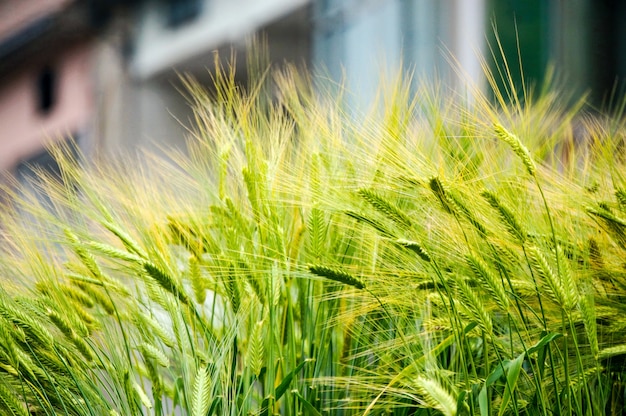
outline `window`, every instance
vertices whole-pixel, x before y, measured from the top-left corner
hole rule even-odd
[[[200,14],[202,7],[202,0],[169,0],[167,3],[167,25],[170,27],[175,28],[192,20]]]
[[[57,98],[56,74],[52,67],[46,65],[39,73],[36,81],[37,97],[37,109],[41,115],[47,115],[52,112]]]

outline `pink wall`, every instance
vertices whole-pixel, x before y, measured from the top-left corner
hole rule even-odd
[[[0,87],[0,171],[11,169],[22,160],[39,153],[45,142],[73,132],[81,131],[89,126],[93,112],[92,57],[90,44],[83,44],[66,49],[49,65],[56,72],[56,96],[55,103],[48,114],[41,114],[37,107],[38,87],[37,80],[41,67],[26,68],[14,78]]]

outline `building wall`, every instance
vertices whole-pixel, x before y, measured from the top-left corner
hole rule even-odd
[[[90,44],[79,44],[60,52],[56,59],[48,63],[54,74],[52,105],[49,111],[45,114],[38,110],[38,99],[39,93],[38,78],[42,69],[41,65],[26,67],[9,82],[5,82],[0,88],[0,171],[13,168],[18,163],[42,151],[44,143],[49,140],[54,140],[60,137],[83,132],[89,128],[93,111],[91,49]]]
[[[198,15],[181,25],[172,27],[168,25],[166,6],[169,2],[146,1],[139,16],[136,44],[136,52],[131,65],[132,72],[138,79],[145,79],[169,72],[174,67],[200,59],[212,51],[226,45],[237,44],[241,46],[246,37],[306,5],[311,0],[198,0],[201,4]]]
[[[58,42],[48,48],[55,58],[46,62],[56,68],[58,97],[53,112],[43,115],[37,111],[37,76],[47,58],[23,59],[24,65],[3,78],[0,72],[0,171],[9,169],[40,151],[45,140],[73,133],[81,134],[81,146],[109,155],[146,145],[156,148],[181,147],[191,122],[189,108],[180,90],[179,73],[189,73],[210,85],[209,71],[216,50],[227,56],[233,47],[242,63],[246,36],[261,32],[267,35],[271,60],[302,62],[325,72],[335,81],[345,80],[351,107],[367,107],[378,88],[382,74],[394,75],[399,69],[414,71],[416,78],[428,80],[437,77],[462,90],[467,81],[480,84],[484,81],[479,56],[486,53],[485,34],[491,30],[490,19],[493,14],[518,16],[517,26],[524,29],[522,15],[542,27],[542,31],[525,30],[537,38],[535,44],[520,37],[522,51],[539,49],[536,70],[541,75],[549,59],[570,73],[572,90],[579,85],[581,91],[592,83],[599,66],[608,66],[608,59],[596,63],[591,54],[601,48],[592,46],[590,36],[601,42],[613,31],[615,40],[603,49],[606,55],[616,57],[613,66],[626,74],[625,29],[595,33],[589,22],[591,15],[601,24],[610,15],[616,23],[626,14],[626,6],[605,0],[604,15],[588,0],[546,2],[519,0],[195,0],[201,4],[198,15],[175,26],[167,24],[166,7],[179,0],[150,0],[127,2],[115,0],[114,20],[92,40],[77,44]],[[73,5],[110,4],[105,2],[66,0],[0,0],[0,43],[29,22]],[[505,47],[517,47],[516,38],[501,37]],[[515,35],[515,21],[500,20]],[[133,7],[121,8],[131,13],[120,15],[120,5],[131,3]],[[451,61],[463,69],[459,74],[450,68]],[[539,15],[529,6],[533,4],[543,11]],[[37,48],[47,48],[44,38]],[[245,81],[245,64],[240,74]],[[517,57],[509,56],[510,63]]]
[[[310,17],[307,5],[310,0],[270,0],[204,1],[199,14],[185,23],[175,27],[168,26],[164,8],[168,2],[147,0],[138,10],[134,23],[132,54],[126,57],[120,56],[120,47],[109,37],[105,46],[98,48],[96,69],[98,90],[96,94],[98,106],[95,135],[99,151],[106,155],[132,151],[137,147],[148,147],[151,151],[160,152],[164,149],[183,148],[193,122],[191,113],[180,78],[180,74],[189,74],[210,88],[211,80],[210,71],[214,64],[215,52],[219,52],[225,63],[233,52],[237,56],[238,75],[242,80],[246,80],[246,38],[262,32],[266,37],[272,62],[288,61],[307,64],[310,59]]]
[[[485,49],[485,0],[327,0],[314,2],[314,52],[313,61],[322,71],[326,71],[336,81],[344,80],[347,88],[350,108],[367,107],[371,102],[384,75],[392,76],[402,69],[413,73],[418,80],[432,80],[436,78],[462,90],[468,82],[481,85],[483,79],[479,56]],[[462,70],[457,73],[453,68],[457,64]]]

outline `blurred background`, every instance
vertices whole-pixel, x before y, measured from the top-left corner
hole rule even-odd
[[[567,79],[568,91],[578,95],[588,92],[590,104],[599,109],[621,91],[620,82],[626,74],[626,1],[617,0],[0,0],[0,171],[26,181],[35,167],[53,170],[57,168],[43,146],[47,140],[75,140],[82,152],[94,158],[129,151],[139,146],[182,147],[191,112],[180,90],[179,72],[189,73],[208,84],[216,50],[228,58],[233,50],[238,57],[240,79],[245,80],[245,40],[255,33],[267,39],[271,62],[289,62],[323,70],[330,80],[346,80],[354,106],[369,102],[375,92],[382,73],[404,68],[422,79],[438,79],[460,92],[467,81],[487,88],[479,56],[484,56],[491,69],[497,71],[498,65],[492,57],[489,45],[497,48],[492,31],[495,21],[503,50],[518,82],[522,82],[517,58],[520,50],[525,80],[540,85],[550,64]],[[451,56],[464,70],[462,77],[450,67]]]

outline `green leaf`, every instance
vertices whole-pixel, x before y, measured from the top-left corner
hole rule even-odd
[[[295,374],[299,372],[304,366],[308,362],[312,361],[311,359],[307,359],[302,362],[288,374],[284,377],[280,384],[275,390],[275,396],[269,395],[262,401],[260,414],[263,416],[268,416],[271,414],[270,410],[273,406],[275,402],[279,400],[284,394],[292,381]]]
[[[506,376],[507,382],[503,396],[501,405],[498,414],[499,416],[503,415],[511,399],[514,390],[517,383],[523,362],[526,354],[523,351],[516,359],[508,362],[504,365],[507,367]]]
[[[499,414],[500,416],[504,412],[510,400],[511,392],[513,391],[518,379],[522,364],[527,353],[523,353],[513,361],[507,360],[499,364],[486,379],[478,398],[480,412],[481,416],[489,416],[489,404],[487,392],[487,389],[499,380],[506,375],[506,387],[504,392]]]
[[[217,414],[218,407],[221,403],[222,397],[220,396],[218,396],[214,398],[208,411],[205,415],[210,416],[214,414]]]
[[[294,369],[290,373],[285,376],[280,384],[275,391],[275,401],[279,400],[284,394],[289,386],[295,374],[299,372],[304,366],[308,362],[312,360],[308,359],[303,361]]]
[[[308,415],[315,416],[322,416],[320,412],[308,401],[296,390],[292,390],[292,392],[291,393],[295,395],[302,404],[305,411],[304,413]]]
[[[538,351],[546,346],[546,345],[554,340],[559,338],[563,336],[561,333],[550,333],[546,335],[545,335],[538,343],[531,347],[526,351],[527,355],[530,355]]]
[[[182,377],[178,377],[175,382],[174,385],[174,389],[173,406],[175,407],[178,405],[183,405],[184,396],[182,392],[183,392],[185,388],[184,385],[184,381]]]
[[[489,414],[489,405],[487,393],[487,384],[485,383],[479,394],[478,398],[480,413],[481,416],[488,416]]]
[[[457,410],[457,415],[468,415],[470,414],[470,410],[468,405],[465,400],[467,395],[467,392],[468,391],[464,390],[459,393],[457,400],[456,408]]]
[[[539,370],[539,376],[543,378],[545,367],[546,359],[546,349],[549,343],[550,342],[563,336],[562,334],[558,333],[550,333],[544,335],[538,343],[527,350],[527,355],[534,354],[532,353],[538,352],[537,362]]]
[[[504,370],[501,362],[492,372],[487,378],[480,392],[478,397],[479,403],[479,407],[481,416],[489,416],[489,404],[487,392],[488,387],[489,387],[497,381],[504,375]]]
[[[273,405],[275,401],[272,395],[269,395],[262,401],[260,414],[262,415],[260,416],[268,416],[272,413],[270,413],[270,408],[274,406]]]

